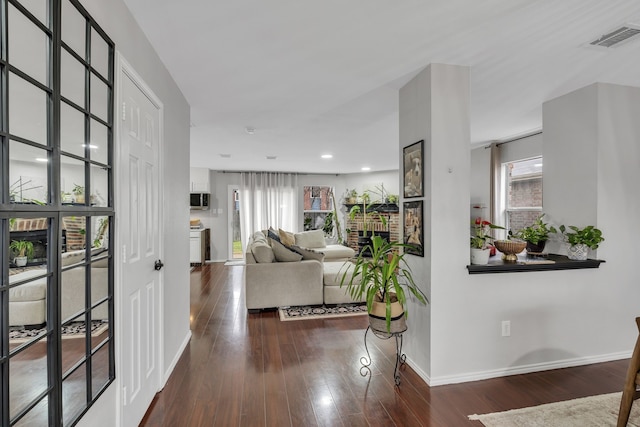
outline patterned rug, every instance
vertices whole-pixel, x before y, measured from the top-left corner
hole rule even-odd
[[[343,304],[332,306],[305,306],[283,307],[279,309],[280,321],[286,321],[312,319],[344,317],[367,314],[367,310],[366,303],[355,303],[353,304]]]
[[[26,329],[21,326],[10,327],[9,339],[11,343],[19,343],[29,341],[38,336],[46,334],[46,327],[35,329]],[[77,338],[83,337],[86,331],[85,322],[72,322],[62,327],[62,339]],[[97,320],[92,322],[91,329],[91,335],[94,337],[98,336],[108,329],[108,321]]]

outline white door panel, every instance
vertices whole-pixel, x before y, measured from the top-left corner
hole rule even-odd
[[[122,201],[119,211],[126,223],[121,225],[124,259],[122,274],[122,298],[124,302],[122,314],[122,356],[121,377],[124,403],[122,415],[123,426],[138,425],[155,395],[161,387],[160,356],[160,315],[162,273],[154,269],[155,260],[161,259],[161,242],[160,165],[161,142],[159,132],[161,121],[161,107],[153,95],[142,89],[143,85],[126,66],[119,75],[121,79],[121,106],[124,110],[120,130],[120,157],[128,166],[121,183]]]

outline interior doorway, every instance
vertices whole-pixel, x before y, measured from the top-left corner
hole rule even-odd
[[[239,188],[230,185],[229,190],[229,225],[230,223],[229,232],[229,253],[228,260],[236,260],[243,259],[243,254],[241,238],[240,201],[239,192]]]

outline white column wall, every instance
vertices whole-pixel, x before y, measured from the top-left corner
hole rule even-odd
[[[431,311],[410,304],[409,330],[404,340],[409,362],[431,385],[451,383],[627,358],[637,336],[632,319],[639,314],[640,278],[634,267],[635,252],[630,240],[640,232],[637,217],[640,195],[637,185],[640,180],[640,120],[640,89],[606,85],[596,85],[547,103],[544,107],[544,134],[543,138],[545,210],[552,219],[578,225],[595,224],[604,231],[606,239],[596,255],[608,261],[596,270],[555,271],[511,274],[468,275],[464,267],[468,262],[468,199],[459,201],[454,193],[469,194],[470,181],[457,180],[455,165],[470,161],[458,148],[454,136],[437,140],[439,126],[451,119],[450,104],[437,105],[434,86],[428,87],[429,77],[425,70],[400,91],[400,149],[422,138],[427,140],[425,169],[428,194],[425,199],[425,258],[410,257],[416,278],[425,285],[431,299]],[[501,337],[500,325],[503,320],[511,320],[511,337]],[[442,173],[450,161],[454,164],[452,178]],[[428,112],[442,107],[442,115]],[[449,88],[445,93],[456,94],[457,88]],[[458,218],[457,207],[465,214]]]

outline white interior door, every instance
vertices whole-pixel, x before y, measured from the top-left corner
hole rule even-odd
[[[119,211],[123,263],[121,286],[121,353],[122,415],[123,426],[138,426],[155,394],[161,388],[160,313],[162,293],[162,272],[154,269],[155,261],[161,259],[161,231],[162,215],[160,197],[160,156],[162,107],[155,97],[129,68],[123,65],[119,76],[121,80],[120,128],[120,193],[122,202]]]

